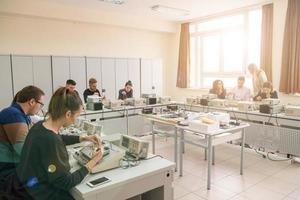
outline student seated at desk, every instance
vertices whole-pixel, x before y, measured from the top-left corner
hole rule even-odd
[[[127,98],[132,98],[133,96],[132,82],[130,80],[125,83],[125,87],[124,88],[119,90],[119,92],[118,99],[121,100],[125,100]]]
[[[6,177],[13,173],[15,169],[19,163],[21,154],[25,139],[32,124],[30,116],[36,114],[43,107],[45,94],[41,89],[34,86],[26,86],[16,94],[11,105],[0,112],[0,189],[2,184]]]
[[[76,82],[74,80],[70,79],[69,78],[66,82],[66,87],[69,91],[74,92],[79,96],[79,94],[77,90],[76,89]]]
[[[237,82],[237,86],[232,89],[230,93],[231,94],[233,95],[233,99],[237,100],[246,101],[250,99],[250,89],[244,86],[245,81],[245,77],[243,76],[239,76]]]
[[[100,92],[97,88],[97,80],[94,78],[90,78],[89,81],[89,88],[86,89],[83,94],[84,98],[84,101],[86,104],[87,100],[87,96],[94,95],[100,96],[101,98],[101,94]]]
[[[44,121],[36,123],[30,130],[26,138],[21,156],[20,162],[15,173],[8,180],[6,192],[13,197],[17,194],[24,197],[19,199],[58,199],[62,200],[73,199],[73,197],[69,194],[69,190],[81,182],[88,173],[102,158],[103,147],[99,138],[95,135],[89,136],[81,136],[59,135],[59,129],[73,124],[78,117],[83,108],[81,99],[74,93],[63,87],[55,91],[50,101],[47,114],[48,118]],[[70,174],[69,154],[65,146],[81,142],[82,141],[90,141],[94,143],[97,148],[92,159],[84,166]]]
[[[214,94],[216,94],[219,99],[225,99],[226,95],[226,89],[225,89],[222,81],[220,80],[215,80],[213,83],[213,88],[209,90],[209,93]]]
[[[277,99],[278,97],[278,95],[276,91],[274,90],[273,89],[272,83],[270,82],[264,82],[263,85],[263,87],[259,92],[253,99],[255,101],[261,101],[262,99],[271,98]]]

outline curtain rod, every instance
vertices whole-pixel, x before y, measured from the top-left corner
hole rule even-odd
[[[231,14],[234,14],[236,12],[240,12],[255,8],[262,7],[260,6],[266,5],[274,2],[272,1],[274,0],[269,0],[264,2],[252,5],[247,6],[234,9],[221,12],[208,15],[207,16],[199,17],[189,20],[184,20],[179,23],[192,23],[207,20],[211,18],[219,17]]]

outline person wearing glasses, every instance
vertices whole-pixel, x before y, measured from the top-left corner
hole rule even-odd
[[[26,86],[16,94],[13,101],[11,105],[0,112],[0,182],[13,172],[20,160],[21,153],[24,142],[28,132],[31,127],[32,123],[30,116],[38,113],[44,104],[44,99],[45,95],[43,91],[37,87],[33,86]]]
[[[8,180],[7,185],[12,185],[12,187],[8,187],[4,190],[8,193],[10,199],[17,196],[22,196],[22,199],[63,200],[73,199],[69,192],[69,190],[79,184],[91,170],[102,158],[103,147],[100,138],[95,135],[86,136],[64,135],[60,135],[59,130],[63,127],[67,127],[74,123],[79,116],[83,108],[83,104],[79,96],[63,87],[56,90],[51,98],[48,109],[47,117],[45,121],[41,121],[35,124],[30,130],[26,138],[21,156],[20,162],[15,172]],[[69,161],[69,157],[66,145],[78,143],[84,141],[88,141],[94,143],[95,150],[92,159],[84,166],[71,173],[70,171],[71,167]]]

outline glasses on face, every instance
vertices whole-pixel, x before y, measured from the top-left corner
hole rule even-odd
[[[42,108],[44,105],[45,104],[37,100],[35,100],[36,102],[37,103],[41,105]]]

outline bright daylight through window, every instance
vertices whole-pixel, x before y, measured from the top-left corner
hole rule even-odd
[[[236,80],[239,75],[246,75],[246,86],[250,87],[251,85],[250,76],[248,75],[247,66],[250,63],[256,63],[259,67],[260,57],[261,22],[262,13],[260,8],[227,16],[219,17],[203,21],[191,23],[190,26],[190,39],[191,43],[190,48],[190,59],[191,63],[190,68],[190,88],[210,88],[214,79],[221,79],[224,83],[225,87],[236,85]]]

